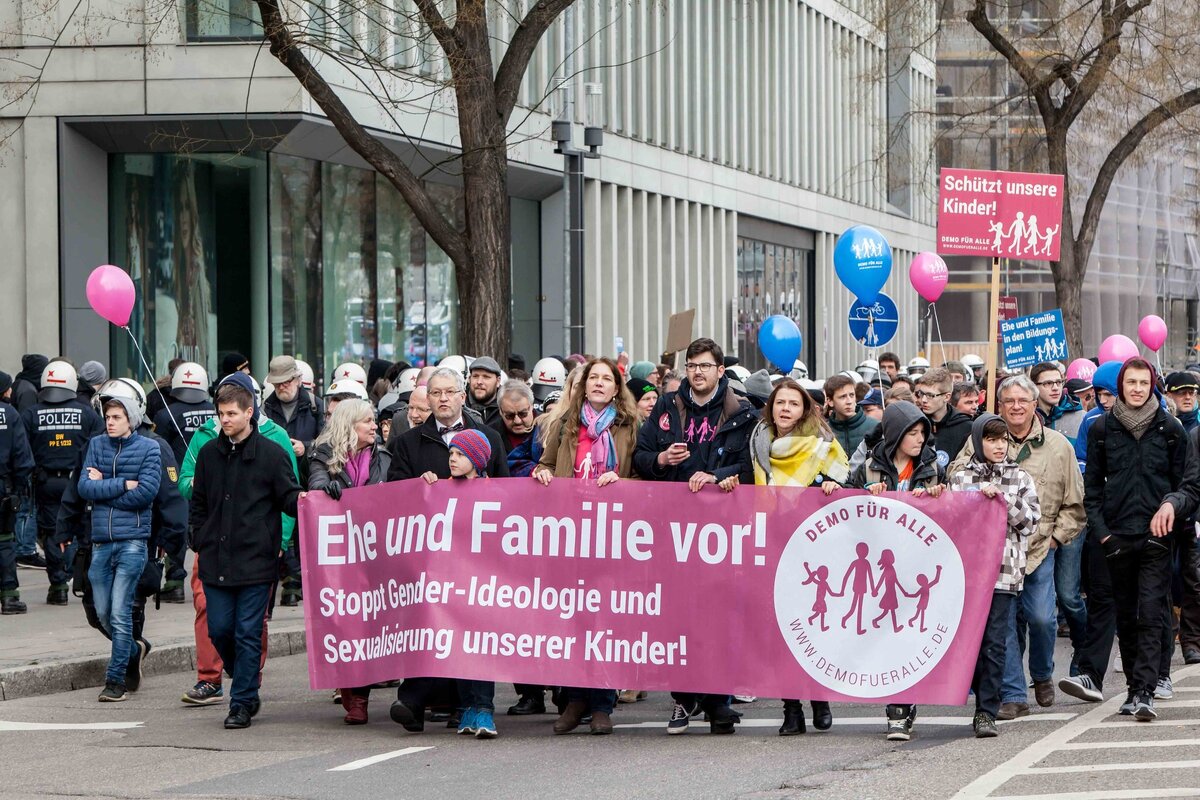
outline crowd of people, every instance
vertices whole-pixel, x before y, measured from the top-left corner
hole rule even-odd
[[[246,728],[257,713],[271,609],[304,602],[295,512],[302,493],[322,491],[335,500],[355,488],[388,481],[521,478],[589,481],[600,487],[628,479],[687,483],[691,491],[735,492],[744,485],[908,493],[936,498],[947,492],[978,491],[1007,505],[1005,545],[972,681],[975,736],[996,736],[996,721],[1026,716],[1031,705],[1054,706],[1057,691],[1089,702],[1101,701],[1115,635],[1128,694],[1120,712],[1146,722],[1157,717],[1154,700],[1172,697],[1171,664],[1177,641],[1186,663],[1200,663],[1200,570],[1195,519],[1200,499],[1199,373],[1183,369],[1163,377],[1143,358],[1099,364],[1091,380],[1067,380],[1061,362],[996,376],[996,414],[986,412],[984,360],[972,355],[940,365],[887,353],[817,383],[800,361],[788,372],[748,371],[710,338],[693,341],[676,364],[578,355],[542,358],[526,372],[523,359],[451,356],[423,369],[381,361],[339,364],[319,397],[312,368],[288,354],[271,359],[261,388],[245,355],[228,354],[215,381],[195,362],[177,362],[148,392],[132,378],[109,379],[102,364],[27,354],[15,379],[0,371],[0,604],[5,615],[26,613],[17,567],[47,570],[51,606],[79,596],[90,623],[113,642],[101,702],[120,702],[138,689],[150,643],[144,635],[146,601],[184,603],[189,584],[195,613],[197,680],[180,698],[189,705],[224,702],[223,673],[230,677],[227,729]],[[389,717],[414,734],[435,720],[477,739],[497,737],[493,682],[404,676],[389,707]],[[547,714],[547,692],[558,713],[552,731],[611,734],[616,706],[646,697],[637,688],[518,685],[509,715]],[[666,732],[684,734],[701,714],[714,735],[733,733],[741,717],[730,695],[676,692]],[[816,730],[829,729],[834,715],[825,698],[783,699],[782,736],[806,732],[805,699]],[[344,686],[335,693],[347,724],[367,724],[371,686]],[[912,735],[917,706],[895,702],[884,709],[886,738],[903,742]],[[1069,636],[1072,654],[1065,676],[1055,684],[1055,639]],[[881,598],[879,619],[897,624],[895,590]],[[865,626],[861,607],[839,622]],[[188,547],[196,553],[190,576],[184,565]]]

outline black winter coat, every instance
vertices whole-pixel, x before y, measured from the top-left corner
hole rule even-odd
[[[1112,534],[1140,538],[1148,537],[1150,520],[1165,501],[1174,506],[1177,529],[1190,519],[1200,502],[1200,462],[1181,423],[1160,407],[1148,429],[1136,440],[1111,412],[1095,420],[1088,430],[1087,464],[1084,476],[1085,493],[1084,502],[1090,534],[1098,543]]]
[[[278,574],[277,558],[282,546],[282,514],[296,515],[300,490],[286,452],[260,434],[255,426],[247,439],[235,444],[222,434],[202,447],[197,457],[192,492],[189,525],[191,545],[199,560],[199,577],[203,583],[225,588],[274,582]]]
[[[290,421],[286,420],[278,395],[273,394],[263,402],[263,411],[267,417],[285,430],[290,438],[304,443],[306,450],[311,449],[313,443],[322,431],[324,426],[323,409],[308,390],[301,387],[298,394],[296,407]]]
[[[935,422],[930,418],[932,438],[927,444],[937,452],[939,465],[944,469],[958,457],[966,443],[971,437],[973,419],[949,406],[948,412],[940,422]]]
[[[409,430],[392,440],[388,445],[391,455],[391,463],[387,473],[387,481],[397,481],[419,477],[429,470],[442,479],[449,479],[449,448],[437,431],[437,422],[432,414],[421,426]],[[492,451],[487,470],[489,478],[510,477],[503,445],[498,434],[489,426],[478,423],[463,410],[464,427],[478,430],[486,436]]]
[[[703,407],[697,407],[680,394],[689,390],[686,383],[676,392],[668,393],[661,397],[639,431],[634,460],[635,471],[645,479],[663,481],[688,481],[696,472],[706,472],[713,475],[720,481],[737,474],[742,484],[753,485],[754,477],[750,459],[747,455],[750,434],[760,415],[753,405],[728,388],[727,379],[722,378],[716,393]],[[691,455],[688,460],[674,467],[658,465],[657,456],[675,442],[688,442]]]
[[[332,455],[332,450],[328,444],[321,444],[316,447],[310,459],[309,472],[307,486],[310,491],[322,491],[332,482],[339,482],[344,490],[351,488],[351,481],[344,468],[334,475],[330,475],[327,462]],[[384,446],[377,444],[373,446],[367,485],[372,485],[386,481],[391,461],[391,455]]]

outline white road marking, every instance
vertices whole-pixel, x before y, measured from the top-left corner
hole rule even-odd
[[[1166,761],[1154,762],[1093,764],[1066,766],[1033,767],[1024,771],[1025,775],[1060,774],[1067,774],[1087,772],[1120,771],[1147,771],[1173,769],[1187,769],[1200,768],[1200,760],[1186,760],[1184,761]]]
[[[84,723],[53,723],[19,722],[0,720],[0,732],[11,731],[60,731],[83,730],[119,730],[140,728],[145,724],[141,722],[106,722]]]
[[[354,761],[332,768],[326,771],[353,771],[385,761],[407,755],[434,749],[431,745],[422,747],[409,747]]]
[[[1076,768],[1033,768],[1036,764],[1080,735],[1094,728],[1108,729],[1130,727],[1196,725],[1197,719],[1173,720],[1159,719],[1148,724],[1131,720],[1104,721],[1116,712],[1126,697],[1123,692],[1110,698],[1034,743],[991,771],[978,777],[955,795],[955,800],[1019,800],[1016,796],[992,796],[993,792],[1010,780],[1018,776],[1036,774],[1060,774],[1060,770],[1087,771],[1100,769],[1096,766]],[[1027,796],[1062,800],[1120,800],[1127,798],[1194,797],[1198,791],[1194,788],[1180,789],[1160,789],[1112,790],[1070,793],[1055,792],[1051,794]],[[1193,665],[1179,670],[1173,676],[1180,681],[1200,674],[1200,666]],[[1170,707],[1186,706],[1192,701],[1183,701]],[[1132,769],[1129,764],[1122,769]]]
[[[1127,740],[1117,741],[1106,741],[1077,743],[1073,742],[1060,746],[1058,750],[1074,750],[1129,749],[1186,746],[1200,746],[1200,739],[1192,738],[1182,739],[1148,740],[1134,741]]]
[[[971,726],[973,718],[961,716],[923,717],[918,714],[915,727],[918,732],[921,726]],[[854,726],[864,726],[879,727],[881,732],[886,728],[886,720],[882,714],[878,717],[836,717],[833,722],[835,727]],[[1008,721],[999,721],[998,725],[1006,725],[1012,722],[1067,721],[1074,719],[1077,715],[1072,713],[1046,713],[1027,716]],[[745,718],[739,723],[739,727],[755,728],[760,727],[777,727],[783,722],[781,718]],[[665,722],[648,721],[638,723],[616,724],[614,728],[625,729],[666,728]],[[689,724],[698,727],[706,727],[708,723],[698,718]]]

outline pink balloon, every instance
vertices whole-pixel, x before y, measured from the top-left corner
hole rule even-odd
[[[1116,334],[1105,339],[1098,350],[1098,357],[1101,362],[1116,361],[1123,363],[1131,358],[1139,357],[1140,353],[1137,345],[1128,337],[1121,334]]]
[[[948,271],[944,260],[934,253],[930,252],[921,252],[915,256],[911,263],[909,273],[910,281],[914,288],[922,298],[929,302],[936,302],[943,292],[948,279]]]
[[[119,267],[111,265],[101,265],[94,269],[89,276],[86,286],[86,293],[89,303],[98,315],[115,325],[122,327],[127,326],[136,300],[135,287],[129,275]]]
[[[1067,367],[1066,374],[1066,379],[1081,379],[1089,381],[1092,379],[1096,366],[1091,360],[1079,358],[1072,361]]]
[[[1138,334],[1142,343],[1152,351],[1157,352],[1166,341],[1168,334],[1167,325],[1161,317],[1152,314],[1143,318],[1138,327]]]

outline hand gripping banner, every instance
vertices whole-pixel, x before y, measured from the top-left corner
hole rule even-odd
[[[1001,558],[1006,520],[1004,504],[975,492],[944,493],[939,499],[841,490],[828,497],[814,489],[739,487],[727,495],[711,486],[694,495],[685,485],[626,480],[604,487],[559,478],[547,487],[528,479],[386,483],[346,492],[338,503],[316,491],[300,502],[300,526],[310,680],[313,689],[364,685],[407,676],[451,677],[535,684],[817,698],[846,701],[957,704],[965,702]]]

